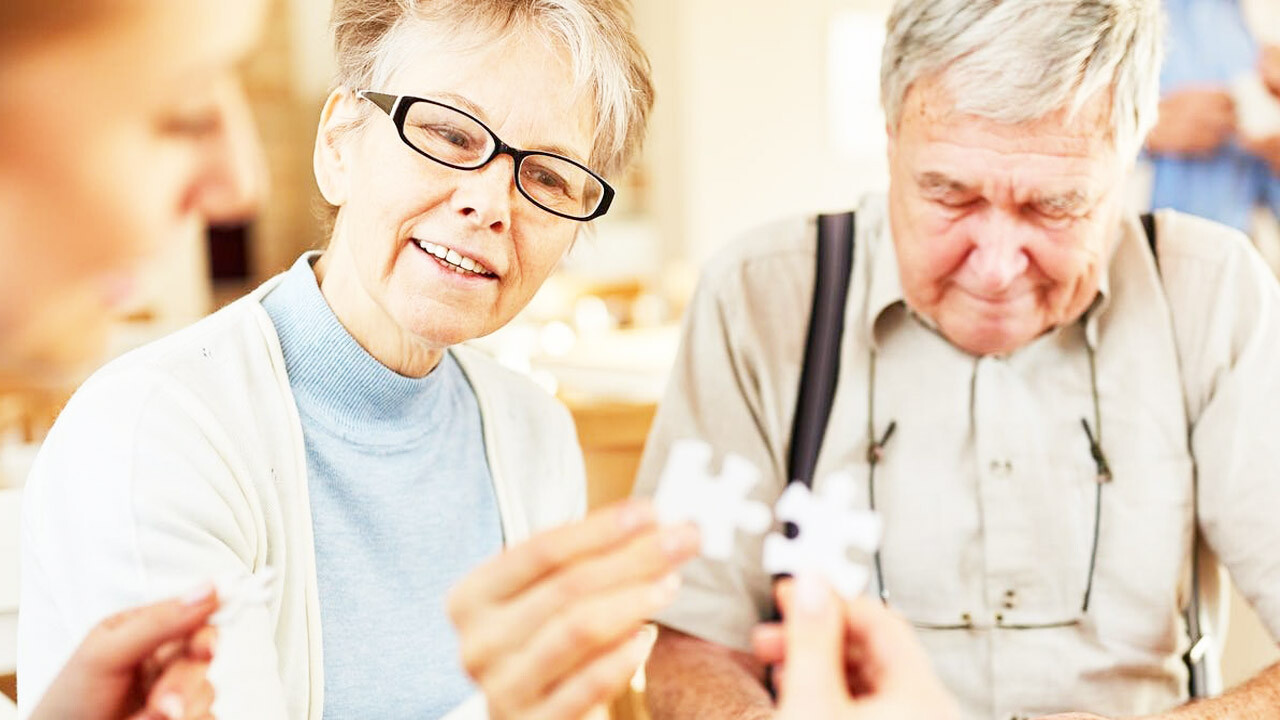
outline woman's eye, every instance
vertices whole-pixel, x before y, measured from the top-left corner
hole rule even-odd
[[[465,133],[455,128],[444,126],[438,126],[431,129],[436,135],[446,142],[461,148],[469,148],[473,143],[472,138]]]
[[[541,172],[537,174],[537,181],[542,184],[548,187],[564,188],[564,183],[562,179],[549,172]]]
[[[526,177],[545,189],[552,190],[565,195],[570,195],[568,185],[564,179],[557,174],[549,170],[540,168],[534,168],[527,173]]]

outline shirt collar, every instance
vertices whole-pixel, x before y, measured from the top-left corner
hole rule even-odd
[[[896,248],[889,232],[887,213],[880,231],[867,237],[867,253],[862,257],[869,265],[870,271],[867,301],[865,308],[864,326],[866,334],[866,340],[872,348],[879,348],[877,328],[878,322],[883,315],[898,308],[907,309],[896,256]]]

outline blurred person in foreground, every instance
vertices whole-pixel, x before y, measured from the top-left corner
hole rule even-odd
[[[138,263],[192,224],[242,217],[250,210],[260,161],[247,109],[232,73],[258,36],[263,7],[257,0],[176,4],[162,0],[68,3],[6,0],[0,7],[0,386],[39,387],[72,380],[100,356],[114,308],[128,297]],[[22,692],[24,711],[37,720],[186,717],[207,711],[212,693],[203,673],[212,640],[205,623],[218,604],[211,586],[178,599],[122,611],[103,620],[104,613],[77,615],[58,666],[67,663],[47,690]],[[58,572],[55,568],[27,568],[26,572]]]
[[[1218,557],[1275,638],[1280,632],[1280,447],[1273,438],[1280,421],[1280,287],[1246,237],[1237,230],[1172,211],[1156,213],[1150,238],[1138,216],[1125,215],[1124,186],[1157,110],[1162,24],[1157,0],[897,0],[891,10],[881,72],[890,174],[888,197],[868,196],[857,207],[853,263],[830,423],[817,461],[816,490],[834,473],[853,475],[858,506],[878,510],[886,528],[869,590],[910,622],[965,719],[1007,720],[1082,710],[1110,717],[1280,718],[1280,664],[1220,697],[1188,704],[1187,632],[1183,620],[1197,538]],[[658,411],[637,481],[638,494],[654,493],[672,442],[692,436],[752,461],[766,478],[753,497],[770,504],[783,492],[815,278],[816,224],[811,216],[775,223],[732,245],[707,266],[690,311],[670,385]],[[695,560],[684,566],[681,593],[656,619],[663,626],[647,668],[647,696],[654,718],[768,718],[778,711],[765,685],[766,668],[781,658],[753,654],[752,629],[773,611],[772,578],[761,569],[762,542],[743,538],[728,561]],[[1205,609],[1217,601],[1216,572],[1200,572]]]
[[[288,718],[488,716],[555,719],[582,717],[624,687],[649,649],[641,625],[675,593],[674,569],[698,550],[696,530],[658,527],[647,503],[633,500],[583,519],[586,493],[582,458],[568,410],[527,379],[464,344],[500,328],[525,306],[590,221],[608,212],[616,179],[640,146],[653,97],[648,68],[624,0],[337,0],[332,14],[338,77],[321,114],[314,149],[315,178],[332,211],[329,243],[250,294],[198,323],[109,364],[81,387],[59,418],[32,473],[24,552],[24,593],[37,599],[21,616],[24,683],[38,689],[51,678],[85,619],[139,602],[145,588],[179,588],[205,577],[243,577],[270,569],[279,577],[268,603],[241,616],[256,629],[236,657],[221,648],[230,668],[260,657],[276,672],[237,676],[237,696],[280,698]]]

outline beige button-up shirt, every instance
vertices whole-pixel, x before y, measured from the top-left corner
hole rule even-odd
[[[1099,297],[1083,321],[1051,331],[1008,357],[974,357],[954,347],[906,308],[883,200],[875,197],[858,208],[854,268],[847,304],[839,383],[818,467],[816,489],[833,472],[852,472],[863,507],[869,502],[868,422],[877,438],[897,422],[874,477],[877,506],[886,522],[882,553],[884,584],[893,606],[915,623],[941,677],[960,700],[967,718],[1011,718],[1080,709],[1120,717],[1168,709],[1185,697],[1186,673],[1180,655],[1188,646],[1180,610],[1187,596],[1198,472],[1199,522],[1203,535],[1274,635],[1280,631],[1280,288],[1242,234],[1172,211],[1158,214],[1159,268],[1136,217],[1119,226]],[[765,478],[753,495],[771,504],[784,488],[789,438],[811,303],[817,231],[812,218],[778,223],[730,247],[708,267],[687,318],[683,344],[642,463],[636,492],[653,494],[672,440],[696,437],[753,461]],[[686,568],[681,595],[659,622],[727,646],[748,649],[750,628],[771,612],[771,580],[761,567],[761,538],[740,535],[731,561],[697,560]],[[1098,433],[1114,479],[1101,487],[1082,418]],[[1097,519],[1097,558],[1087,611],[1083,609]],[[1096,421],[1089,351],[1094,355],[1101,424]],[[1024,630],[1011,626],[1055,624],[1065,627]],[[964,624],[970,629],[929,629],[923,626]]]

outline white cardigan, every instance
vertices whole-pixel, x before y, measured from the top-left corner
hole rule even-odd
[[[60,417],[33,468],[25,495],[23,538],[22,601],[19,624],[19,694],[24,718],[90,627],[120,609],[188,591],[206,581],[273,568],[279,577],[268,615],[256,620],[273,631],[253,652],[274,654],[289,720],[321,720],[324,685],[320,615],[302,430],[275,329],[260,301],[279,278],[196,324],[108,364],[80,388]],[[506,545],[582,516],[586,502],[584,470],[572,420],[565,408],[536,386],[474,350],[459,346],[452,350],[475,390]],[[475,715],[482,702],[468,702],[466,715]]]

